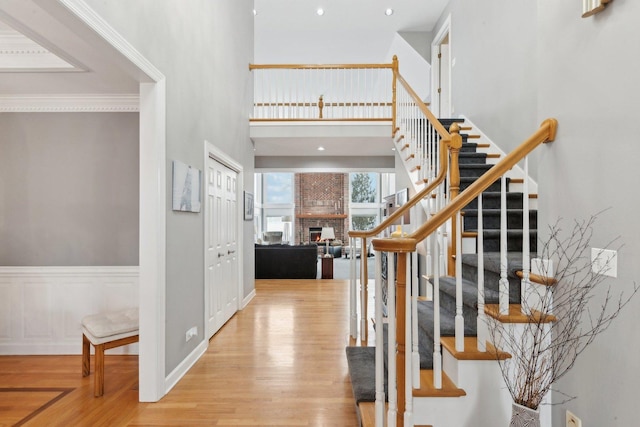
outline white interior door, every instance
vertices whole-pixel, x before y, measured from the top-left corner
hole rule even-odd
[[[451,113],[450,78],[451,67],[450,52],[450,47],[447,37],[447,42],[440,45],[439,75],[440,87],[438,88],[439,102],[439,118],[447,118],[451,117]]]
[[[207,161],[207,167],[206,246],[205,301],[206,323],[206,334],[207,340],[227,322],[238,309],[238,220],[238,173],[209,157]]]

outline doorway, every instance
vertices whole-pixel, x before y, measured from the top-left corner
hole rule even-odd
[[[239,247],[238,240],[240,225],[238,206],[239,170],[227,161],[222,160],[220,153],[216,153],[213,146],[207,142],[205,174],[206,199],[205,212],[205,283],[204,287],[205,307],[205,339],[209,339],[239,310]]]
[[[446,118],[451,117],[453,110],[451,99],[451,71],[452,65],[450,27],[451,20],[449,16],[444,23],[433,40],[432,47],[432,86],[431,90],[432,96],[432,110],[438,118]]]

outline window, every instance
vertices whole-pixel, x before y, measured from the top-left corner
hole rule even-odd
[[[354,230],[369,230],[376,226],[379,222],[381,210],[380,199],[380,173],[370,172],[357,172],[349,174],[350,194],[350,228]]]
[[[293,204],[293,183],[294,177],[293,173],[266,173],[262,175],[264,178],[263,185],[264,197],[263,202],[265,205],[272,204]]]
[[[351,173],[350,177],[351,203],[375,203],[379,202],[378,181],[379,174],[371,172],[360,172],[356,173]]]

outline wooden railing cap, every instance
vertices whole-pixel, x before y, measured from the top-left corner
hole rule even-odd
[[[372,240],[372,245],[376,251],[389,252],[415,252],[417,243],[416,239],[409,237],[398,237],[396,238],[377,238]]]

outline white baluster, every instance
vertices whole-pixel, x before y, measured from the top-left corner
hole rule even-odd
[[[350,238],[350,334],[353,339],[357,339],[357,317],[358,319],[357,310],[358,293],[357,290],[357,273],[355,251],[355,238]]]
[[[360,335],[362,340],[366,340],[368,333],[367,313],[368,297],[368,280],[364,273],[366,260],[365,254],[366,246],[366,239],[361,238],[361,249],[360,272],[360,280],[361,309],[360,311],[361,315],[360,319],[361,323],[361,331]],[[354,251],[354,259],[356,257]]]
[[[507,227],[506,190],[507,182],[506,177],[504,174],[501,178],[501,217],[500,228],[500,269],[499,292],[499,309],[501,315],[509,315],[509,284],[507,276],[508,261],[507,258]]]
[[[376,389],[375,417],[376,427],[384,427],[384,421],[385,400],[384,383],[384,376],[383,321],[383,302],[381,297],[382,293],[382,253],[376,250],[375,261],[375,311],[376,325],[375,338],[376,342],[375,355],[376,377],[375,375]],[[355,248],[352,244],[351,253],[351,258],[355,261]]]
[[[388,327],[388,360],[387,364],[388,376],[388,389],[389,397],[387,417],[387,427],[396,427],[397,405],[397,399],[396,362],[396,353],[397,349],[396,340],[396,310],[395,303],[396,297],[395,274],[395,260],[394,253],[387,253],[387,284],[388,288],[387,295]]]
[[[530,286],[530,234],[529,211],[529,173],[528,156],[524,158],[524,173],[523,196],[523,228],[522,251],[522,267],[523,277],[521,281],[521,310],[523,314],[531,315],[531,307],[527,300],[527,296]]]
[[[483,221],[483,193],[478,194],[478,225],[477,229],[478,235],[477,240],[478,268],[477,266],[478,302],[477,331],[477,347],[479,351],[484,352],[486,351],[486,341],[488,337],[485,309],[484,272],[484,254]]]
[[[433,358],[434,388],[438,389],[442,388],[442,359],[440,343],[440,313],[439,288],[440,266],[440,250],[437,237],[432,239],[434,259],[432,268],[433,274],[432,278],[433,282],[433,296],[434,318],[434,349]],[[436,233],[441,232],[440,228]]]
[[[462,265],[461,261],[462,253],[461,249],[462,241],[461,236],[462,232],[461,223],[461,213],[458,211],[455,218],[456,224],[456,236],[452,237],[456,239],[456,258],[455,262],[456,270],[456,305],[455,328],[455,343],[456,351],[460,352],[464,352],[464,328],[463,305],[462,282]]]

